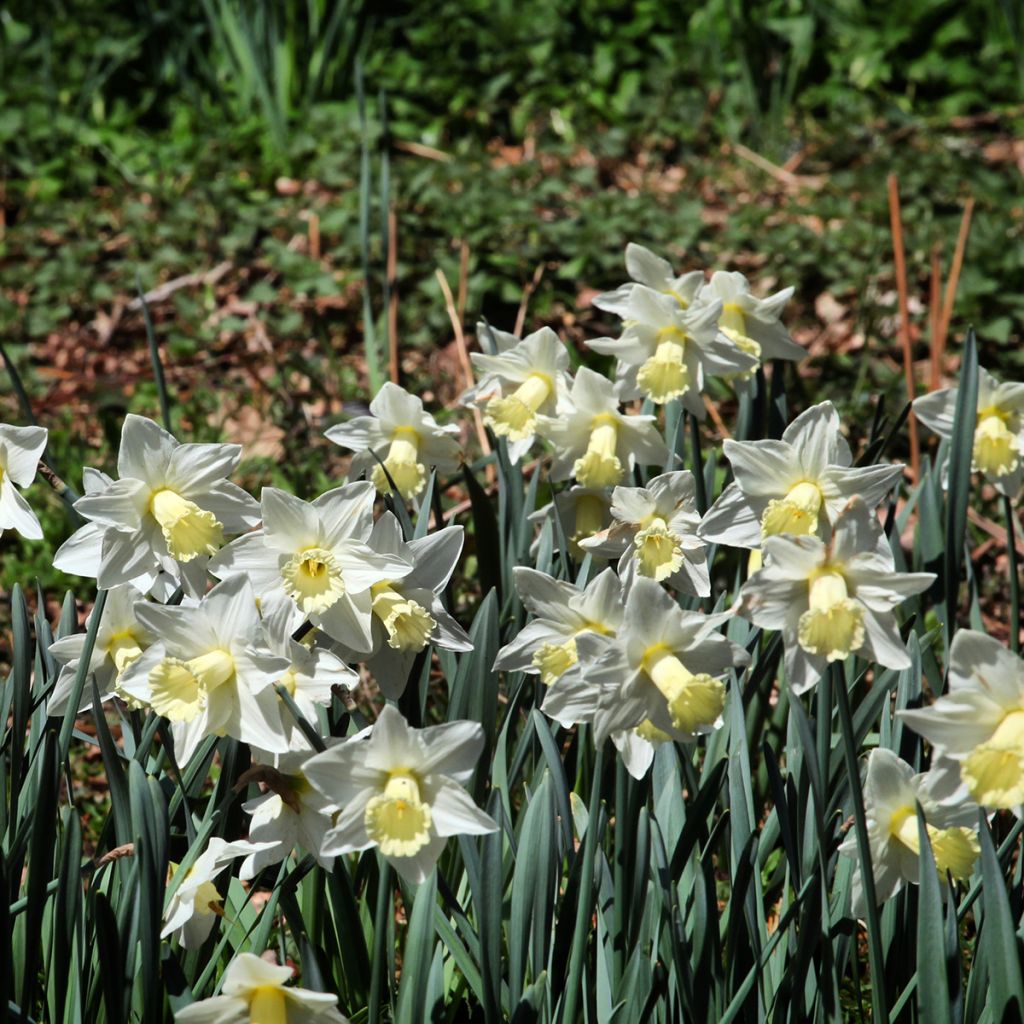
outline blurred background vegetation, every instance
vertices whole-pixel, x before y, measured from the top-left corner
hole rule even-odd
[[[157,412],[139,291],[146,293],[183,436],[238,440],[247,445],[246,484],[277,483],[310,494],[338,479],[340,453],[321,439],[322,428],[366,399],[394,336],[402,381],[433,403],[450,404],[462,386],[452,325],[436,272],[442,270],[468,333],[479,316],[510,330],[523,307],[526,329],[549,323],[589,362],[584,340],[616,326],[588,304],[594,293],[623,281],[622,252],[630,239],[663,253],[681,269],[727,267],[747,272],[761,292],[794,284],[789,323],[812,357],[800,370],[806,395],[834,399],[854,422],[865,423],[874,394],[904,401],[886,176],[897,175],[906,245],[914,353],[926,388],[932,275],[947,281],[965,202],[975,201],[945,371],[955,373],[959,339],[970,322],[979,332],[983,365],[1019,379],[1024,368],[1024,133],[1024,13],[1013,0],[829,0],[637,0],[435,0],[431,3],[300,0],[40,0],[0,10],[0,260],[0,337],[26,378],[38,417],[52,431],[52,457],[78,487],[77,467],[102,462],[124,411]],[[36,485],[50,541],[10,546],[0,569],[0,588],[30,572],[45,573],[65,513]],[[2,392],[0,420],[22,421],[12,395]]]

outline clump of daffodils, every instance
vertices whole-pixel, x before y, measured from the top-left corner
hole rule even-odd
[[[1001,493],[1013,498],[1020,494],[1024,473],[1024,383],[999,382],[983,368],[978,369],[978,397],[972,457],[972,469],[981,474]],[[958,388],[948,388],[917,398],[913,405],[914,413],[926,426],[947,440],[952,438]]]
[[[992,809],[1013,809],[1019,816],[1024,814],[1024,661],[988,635],[964,628],[956,633],[951,647],[947,692],[928,708],[905,710],[899,713],[906,723],[930,742],[938,753],[957,762],[970,795],[981,806]]]
[[[965,793],[954,764],[947,762],[936,765],[927,773],[914,774],[912,767],[889,750],[877,749],[869,754],[864,785],[864,799],[876,899],[880,905],[893,897],[905,883],[918,884],[920,875],[920,837],[917,808],[921,806],[940,882],[945,888],[948,874],[960,881],[969,879],[980,850],[977,838],[978,808]],[[863,918],[868,910],[859,860],[852,881],[852,913]],[[850,833],[839,849],[841,853],[855,858],[859,856],[856,836]]]
[[[453,472],[462,461],[458,437],[459,429],[456,425],[439,426],[433,416],[424,409],[422,399],[387,381],[370,404],[370,415],[358,417],[330,428],[325,436],[335,443],[354,452],[350,477],[366,471],[377,490],[383,494],[392,490],[388,476],[403,499],[412,499],[423,492],[431,466],[442,472]]]

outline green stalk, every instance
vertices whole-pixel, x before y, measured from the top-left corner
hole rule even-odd
[[[582,853],[583,857],[569,970],[562,1013],[560,1017],[561,1024],[575,1024],[582,985],[582,974],[590,930],[589,925],[594,884],[596,847],[599,828],[599,811],[601,780],[604,763],[604,744],[597,751],[593,772],[590,803],[588,809],[588,824]]]
[[[834,663],[830,672],[834,674],[834,689],[837,695],[844,754],[853,803],[856,836],[865,898],[869,908],[867,925],[873,1020],[884,1021],[889,1019],[885,996],[884,962],[877,910],[877,901],[864,803],[849,696],[839,663]]]
[[[381,854],[379,858],[379,876],[374,923],[374,929],[371,983],[367,1020],[373,1022],[380,1021],[380,1013],[383,981],[388,962],[387,951],[388,915],[392,910],[393,904],[391,878],[391,866]]]
[[[1014,653],[1020,654],[1020,586],[1018,556],[1016,548],[1015,525],[1015,516],[1013,503],[1009,497],[1004,495],[1002,500],[1007,526],[1007,545],[1009,568],[1010,606],[1010,645]]]

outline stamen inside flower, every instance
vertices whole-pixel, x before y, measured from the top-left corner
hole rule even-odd
[[[419,494],[425,486],[427,474],[426,469],[419,461],[419,434],[414,428],[402,427],[397,429],[390,445],[384,464],[402,498],[409,499]],[[371,478],[377,490],[382,493],[387,493],[392,489],[381,466],[377,464],[372,471]]]
[[[179,562],[188,562],[201,555],[212,555],[216,553],[223,541],[223,526],[211,512],[201,509],[198,505],[168,487],[154,491],[149,500],[149,510],[160,527],[170,555]]]
[[[508,397],[495,396],[488,401],[485,414],[485,421],[497,435],[507,437],[511,440],[521,440],[535,434],[535,414],[547,399],[553,388],[551,380],[546,374],[533,373]]]
[[[430,808],[422,802],[418,779],[409,772],[399,771],[391,773],[382,793],[371,798],[367,804],[364,816],[364,824],[369,838],[378,845],[384,856],[412,857],[429,842],[432,823]]]
[[[1012,417],[993,406],[979,413],[974,437],[973,456],[973,469],[991,477],[1002,477],[1013,473],[1019,465],[1021,452],[1020,441],[1014,428],[1018,425],[1007,421]]]
[[[725,687],[723,683],[704,673],[694,675],[664,646],[656,645],[646,652],[642,661],[643,669],[666,700],[673,727],[684,733],[695,734],[700,728],[712,727],[723,710],[725,701]]]
[[[995,809],[1014,808],[1024,803],[1024,708],[1018,708],[1005,715],[989,740],[977,746],[961,764],[961,774],[973,798],[983,806]]]
[[[232,654],[222,649],[216,649],[188,661],[166,656],[149,672],[150,704],[157,713],[172,721],[188,722],[198,716],[206,706],[209,693],[230,679],[236,671]]]
[[[671,530],[665,520],[659,516],[654,516],[647,525],[634,536],[634,556],[638,564],[638,570],[641,575],[652,578],[660,582],[677,572],[681,567],[685,558],[681,538]]]
[[[865,637],[863,605],[849,597],[845,577],[839,571],[824,569],[810,580],[809,609],[800,616],[798,627],[798,640],[801,647],[810,653],[825,656],[829,662],[843,659],[863,645]]]
[[[341,568],[332,552],[324,548],[310,547],[294,555],[283,567],[281,571],[285,591],[306,615],[321,613],[336,603],[346,590]]]
[[[783,499],[772,499],[762,515],[761,528],[762,538],[783,534],[808,535],[817,533],[823,500],[822,493],[816,484],[807,481],[803,481],[790,488]]]
[[[981,851],[975,833],[967,827],[956,827],[941,829],[926,823],[926,827],[940,879],[944,880],[949,872],[955,878],[963,880],[970,877],[974,863]],[[919,831],[916,809],[905,805],[893,815],[890,824],[891,835],[916,855],[920,853]]]
[[[667,327],[658,332],[658,343],[654,354],[643,363],[637,374],[637,382],[642,391],[656,404],[662,404],[686,392],[690,386],[689,372],[685,362],[685,346],[690,337],[678,327]]]
[[[405,597],[387,583],[377,583],[371,588],[373,613],[377,615],[388,633],[388,644],[393,650],[418,651],[424,648],[437,624],[435,620],[424,607],[414,600]]]
[[[575,636],[561,644],[544,643],[532,656],[532,665],[539,670],[542,683],[546,685],[552,685],[570,668],[577,663],[578,657]]]
[[[253,991],[249,1009],[249,1024],[288,1024],[287,998],[283,987],[277,986],[259,986]]]
[[[735,303],[725,303],[719,322],[719,330],[743,352],[755,358],[760,361],[762,352],[760,344],[748,334],[746,316],[741,307]],[[747,378],[751,376],[753,371],[746,371],[737,375],[741,378]]]
[[[616,453],[618,438],[618,423],[616,418],[610,414],[602,414],[594,418],[591,424],[591,433],[586,453],[574,463],[573,472],[579,484],[586,487],[600,488],[613,486],[621,482],[625,471]]]

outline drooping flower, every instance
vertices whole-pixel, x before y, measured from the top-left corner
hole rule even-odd
[[[1019,494],[1024,477],[1024,383],[999,382],[983,368],[979,368],[977,414],[972,455],[972,468],[983,475],[1001,493],[1013,498]],[[958,388],[948,388],[917,398],[913,404],[914,414],[927,426],[944,439],[952,439]]]
[[[864,786],[864,800],[876,896],[879,905],[891,899],[905,883],[918,884],[920,877],[920,840],[917,805],[921,806],[940,882],[945,889],[948,872],[957,880],[968,880],[980,851],[977,836],[978,808],[968,797],[959,777],[956,765],[949,762],[936,763],[929,772],[914,774],[912,767],[888,749],[874,749],[868,757]],[[841,853],[857,859],[852,882],[852,912],[855,917],[864,917],[868,911],[860,865],[856,835],[851,831],[839,848]]]
[[[930,742],[938,753],[959,763],[962,776],[972,797],[979,805],[993,809],[1013,809],[1020,817],[1024,812],[1024,661],[993,638],[977,631],[962,629],[956,632],[951,646],[948,676],[948,692],[928,708],[904,710],[899,713],[908,725]]]
[[[242,864],[239,876],[242,880],[251,879],[267,866],[281,862],[297,847],[313,855],[321,866],[329,870],[334,857],[321,855],[321,845],[326,831],[331,827],[330,804],[323,795],[310,784],[305,775],[304,766],[311,756],[308,750],[279,755],[275,765],[254,764],[239,782],[260,782],[267,788],[263,794],[245,803],[242,808],[250,815],[249,838],[251,842],[265,844],[263,849],[251,851]]]
[[[496,354],[471,353],[472,364],[480,376],[475,387],[461,397],[464,402],[472,401],[483,406],[485,423],[499,436],[507,438],[509,458],[513,464],[517,463],[533,444],[537,431],[537,415],[554,415],[560,398],[566,394],[570,384],[568,351],[551,328],[544,327]]]
[[[269,848],[272,844],[240,841],[231,843],[217,837],[210,839],[206,848],[184,873],[177,865],[171,864],[170,896],[164,911],[164,925],[160,938],[174,937],[185,949],[195,949],[202,945],[212,930],[216,919],[224,914],[222,899],[214,880],[233,859]]]
[[[423,729],[411,728],[397,709],[386,705],[372,729],[311,758],[304,767],[306,778],[333,804],[341,808],[320,849],[324,856],[360,851],[374,846],[404,878],[417,884],[424,880],[433,868],[449,836],[461,834],[482,834],[496,831],[499,825],[475,805],[464,787],[471,778],[483,748],[484,734],[479,722],[458,721]]]
[[[273,655],[266,647],[254,591],[246,577],[236,576],[217,585],[194,606],[164,606],[143,601],[135,606],[136,617],[160,641],[151,645],[122,672],[121,689],[169,720],[179,765],[187,764],[206,735],[227,735],[270,751],[284,754],[289,747],[273,685],[291,667],[288,659]]]
[[[643,465],[663,465],[670,456],[655,424],[654,417],[621,413],[612,382],[586,367],[579,370],[557,418],[542,417],[538,419],[544,434],[556,448],[551,474],[552,481],[564,480],[572,476],[584,487],[609,487],[620,483],[636,462]]]
[[[592,304],[598,308],[626,318],[634,290],[640,285],[675,299],[681,309],[687,309],[692,305],[705,281],[704,272],[699,270],[676,276],[670,263],[644,247],[630,242],[626,247],[625,258],[626,268],[632,280],[611,292],[603,293],[593,299]]]
[[[698,295],[698,303],[721,303],[721,314],[718,323],[718,336],[745,354],[754,357],[759,364],[771,359],[800,360],[808,353],[793,341],[781,320],[782,309],[795,292],[792,287],[781,290],[762,300],[752,294],[748,280],[739,272],[716,271]]]
[[[582,635],[577,642],[582,667],[574,679],[596,690],[599,699],[593,715],[594,741],[597,746],[617,730],[647,730],[656,738],[660,733],[685,742],[719,726],[727,692],[722,677],[733,667],[744,665],[749,659],[745,651],[717,632],[732,612],[713,615],[684,611],[662,587],[649,578],[636,577],[628,589],[622,623],[613,640],[602,644]],[[542,710],[558,719],[564,712],[563,703],[580,698],[573,688],[554,687],[546,697]]]
[[[432,415],[424,410],[422,399],[387,381],[370,404],[370,415],[358,417],[327,429],[325,436],[336,444],[354,451],[350,479],[365,471],[378,491],[385,494],[391,489],[384,472],[377,460],[380,459],[402,497],[408,500],[420,494],[425,486],[431,465],[444,473],[458,469],[461,460],[457,425],[439,426]]]
[[[45,428],[35,426],[19,427],[7,424],[0,424],[0,537],[4,530],[13,529],[26,539],[39,540],[44,536],[37,516],[18,489],[29,486],[34,480],[39,460],[46,446],[48,433]]]
[[[126,584],[109,590],[87,672],[95,676],[97,687],[104,701],[115,695],[132,702],[130,695],[118,689],[121,674],[158,638],[138,618],[135,609],[144,597],[133,585]],[[62,666],[47,702],[47,714],[51,716],[63,715],[67,709],[86,639],[86,633],[75,633],[62,638],[50,645],[50,653]],[[92,690],[87,686],[83,691],[79,713],[93,707]],[[86,621],[87,629],[92,617],[93,611]]]
[[[263,527],[230,543],[211,564],[211,572],[225,579],[244,574],[250,580],[261,600],[284,594],[292,603],[295,616],[292,629],[307,618],[331,637],[355,651],[365,652],[372,649],[371,615],[374,598],[373,585],[399,579],[411,571],[410,564],[392,554],[376,551],[367,543],[373,526],[374,487],[367,482],[357,482],[326,492],[310,504],[278,488],[266,487],[261,492]]]
[[[179,582],[191,596],[199,596],[206,589],[208,560],[221,546],[225,534],[240,533],[258,523],[257,504],[246,492],[226,479],[238,464],[242,447],[232,444],[181,444],[151,420],[130,414],[124,421],[118,458],[118,481],[98,471],[85,471],[85,495],[75,503],[75,510],[90,521],[68,540],[55,555],[54,566],[63,571],[96,577],[101,590],[131,582],[142,591],[169,597],[174,586],[155,587],[162,570],[165,581]]]
[[[720,303],[698,303],[684,309],[676,298],[637,284],[632,290],[625,316],[623,335],[617,339],[596,339],[588,342],[588,347],[605,355],[614,355],[618,360],[618,379],[622,400],[644,396],[659,405],[678,397],[693,415],[703,419],[706,414],[702,394],[707,376],[736,376],[756,368],[756,360],[719,335],[717,325],[721,309]]]
[[[577,662],[576,640],[583,634],[591,633],[606,637],[614,635],[622,622],[623,606],[619,581],[613,570],[606,569],[581,589],[565,581],[557,580],[537,570],[521,566],[512,570],[516,589],[524,605],[535,617],[511,642],[501,649],[494,664],[494,671],[537,673],[545,685],[552,686]]]
[[[251,953],[243,952],[238,954],[225,971],[220,995],[192,1003],[175,1011],[175,1021],[179,1024],[348,1024],[347,1020],[337,1009],[337,995],[286,985],[293,975],[291,968],[274,964]]]
[[[742,442],[726,439],[723,447],[736,479],[728,485],[707,513],[696,532],[705,541],[758,550],[767,538],[784,534],[817,536],[826,540],[830,529],[851,498],[858,495],[870,509],[875,507],[902,476],[903,464],[853,468],[851,452],[840,431],[838,416],[832,402],[823,402],[804,411],[786,428],[781,440]]]
[[[747,579],[740,593],[737,611],[762,628],[781,630],[785,644],[785,668],[790,687],[799,695],[815,685],[829,663],[856,653],[891,669],[904,669],[911,663],[899,631],[894,609],[906,598],[926,590],[936,578],[932,573],[896,573],[890,551],[881,543],[883,536],[878,520],[861,499],[855,497],[835,522],[833,536],[827,545],[816,536],[784,534],[769,537],[762,543],[767,565]]]
[[[398,519],[386,511],[375,523],[369,545],[375,552],[392,555],[413,567],[402,579],[383,580],[372,585],[372,647],[369,655],[345,652],[364,661],[387,698],[397,700],[404,690],[416,656],[429,644],[448,650],[465,651],[472,649],[472,643],[463,629],[444,607],[441,598],[459,559],[463,544],[462,526],[451,526],[405,543]]]
[[[579,542],[584,550],[603,556],[620,556],[618,571],[623,577],[630,571],[669,585],[680,592],[695,596],[706,596],[711,593],[705,546],[695,532],[701,518],[696,510],[694,477],[689,471],[675,471],[650,479],[645,488],[616,487],[613,492],[611,510],[612,524],[608,529]]]

